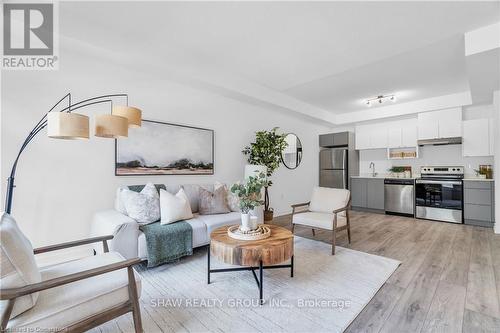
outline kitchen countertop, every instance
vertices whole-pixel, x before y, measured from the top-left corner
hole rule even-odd
[[[370,175],[351,176],[351,178],[359,178],[378,179],[415,179],[420,178],[420,175],[409,177],[411,178],[399,178],[395,177],[385,174],[379,174],[381,175],[377,175],[374,177]],[[467,181],[479,181],[492,182],[495,180],[493,179],[488,179],[480,178],[472,176],[467,176],[462,180]]]
[[[495,180],[493,179],[489,179],[473,177],[466,177],[462,180],[467,181],[479,181],[492,182]]]
[[[381,175],[377,175],[374,177],[370,175],[351,176],[351,178],[361,178],[378,179],[415,179],[420,177],[401,178],[398,178],[390,175],[384,174],[379,174]]]

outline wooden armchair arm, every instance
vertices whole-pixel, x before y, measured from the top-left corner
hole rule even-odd
[[[293,217],[295,213],[295,210],[299,207],[304,207],[309,205],[310,203],[310,201],[308,202],[295,204],[291,205],[292,209],[292,219],[293,221]]]
[[[350,208],[349,206],[345,206],[345,207],[340,208],[333,211],[331,212],[334,214],[340,213],[340,212],[348,210]]]
[[[22,287],[6,289],[0,289],[0,300],[10,300],[44,290],[49,289],[74,282],[121,269],[130,267],[141,262],[140,258],[134,258],[103,266],[67,275],[32,284]]]
[[[333,214],[336,214],[340,212],[349,210],[351,207],[351,198],[349,198],[349,200],[346,206],[332,211]]]
[[[74,241],[41,247],[34,249],[34,254],[38,254],[58,250],[78,246],[94,243],[101,242],[103,243],[104,252],[110,252],[106,241],[113,239],[114,235],[105,235],[107,236],[102,236],[90,238]]]
[[[311,202],[306,202],[304,203],[300,203],[291,205],[292,208],[295,208],[304,206],[308,206],[310,203]]]

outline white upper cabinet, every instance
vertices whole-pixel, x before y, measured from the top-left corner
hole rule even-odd
[[[355,145],[358,150],[366,149],[370,149],[387,148],[387,128],[385,124],[374,124],[372,125],[357,125],[355,131],[356,135],[355,139],[356,143]]]
[[[385,123],[380,124],[372,125],[371,132],[371,148],[387,148],[387,127]]]
[[[462,110],[463,109],[459,108],[452,109],[439,111],[439,138],[460,137],[462,136]]]
[[[417,118],[373,124],[356,126],[356,149],[360,150],[365,149],[394,148],[409,148],[417,146],[417,140],[446,138],[462,136],[462,108],[454,108],[443,110],[430,112],[420,113]]]
[[[387,138],[388,141],[387,148],[402,148],[417,147],[417,124],[416,119],[410,119],[408,120],[396,121],[388,123]]]
[[[462,108],[452,108],[454,109],[449,109],[431,112],[419,113],[418,116],[418,139],[422,140],[427,139],[433,139],[455,137],[462,137]]]
[[[395,127],[391,126],[389,126],[387,133],[387,137],[388,143],[387,147],[390,148],[398,148],[402,146],[402,128],[399,126]]]
[[[371,135],[369,126],[365,125],[360,125],[362,126],[356,126],[355,133],[355,148],[358,150],[365,149],[369,149],[371,144],[370,141],[370,135]]]
[[[365,149],[379,149],[392,148],[413,147],[417,147],[417,130],[415,118],[410,120],[396,121],[367,125],[360,125],[356,126],[356,149],[360,150]]]
[[[412,120],[407,120],[403,122],[402,121],[401,128],[402,135],[401,140],[401,147],[416,147],[417,145],[417,123],[415,119],[410,119]]]
[[[485,118],[486,119],[479,119],[463,121],[463,139],[462,144],[463,152],[463,156],[486,156],[491,155],[490,148],[490,133],[489,126],[490,120]]]
[[[418,114],[418,139],[422,140],[438,138],[439,134],[439,123],[435,116],[430,112],[426,113],[422,113]]]

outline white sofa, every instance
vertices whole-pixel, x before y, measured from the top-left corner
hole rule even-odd
[[[114,251],[118,252],[126,258],[136,258],[147,259],[147,249],[145,236],[139,229],[139,224],[133,219],[119,212],[115,208],[95,213],[91,226],[91,236],[113,235],[114,237],[110,244],[110,251]],[[202,215],[198,214],[198,208],[199,186],[213,192],[214,185],[185,184],[187,185],[166,185],[167,191],[174,194],[179,190],[180,186],[184,187],[185,192],[189,199],[194,218],[186,221],[192,226],[193,232],[192,238],[193,248],[203,246],[210,243],[210,233],[219,227],[226,225],[236,224],[240,223],[240,212],[231,212],[226,214],[206,215]],[[257,216],[259,224],[263,222],[263,212],[261,208],[252,213]],[[96,252],[101,250],[97,247]]]

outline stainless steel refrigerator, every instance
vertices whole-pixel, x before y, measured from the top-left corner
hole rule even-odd
[[[328,148],[320,150],[320,169],[319,186],[324,187],[348,189],[348,148]]]

